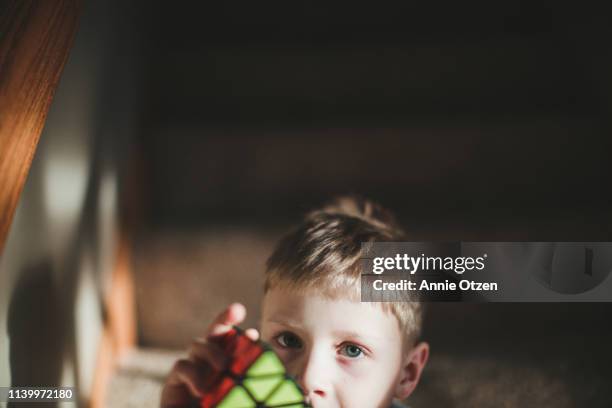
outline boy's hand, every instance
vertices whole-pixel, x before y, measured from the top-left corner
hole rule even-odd
[[[209,327],[205,335],[194,339],[188,351],[188,358],[178,360],[174,365],[163,387],[161,398],[161,408],[175,408],[191,406],[208,391],[207,386],[214,377],[215,373],[221,371],[230,363],[219,345],[215,344],[215,340],[220,338],[237,325],[243,321],[246,315],[246,308],[241,303],[232,303],[223,312],[216,317]],[[249,329],[244,333],[253,340],[257,340],[259,335],[256,329]]]

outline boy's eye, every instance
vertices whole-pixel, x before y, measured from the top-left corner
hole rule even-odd
[[[350,358],[357,358],[363,355],[364,354],[362,349],[358,346],[354,344],[346,344],[341,346],[341,354],[342,354]]]
[[[301,348],[302,346],[301,340],[295,334],[288,332],[287,332],[279,334],[276,339],[279,345],[280,344],[282,347],[287,348]]]

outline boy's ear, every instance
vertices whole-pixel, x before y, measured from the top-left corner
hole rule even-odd
[[[400,378],[395,391],[395,397],[399,399],[404,399],[411,395],[420,380],[421,374],[427,362],[429,355],[429,343],[421,342],[414,346],[406,356],[403,362],[401,369]]]

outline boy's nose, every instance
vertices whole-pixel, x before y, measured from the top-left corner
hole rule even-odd
[[[328,397],[330,392],[329,378],[328,378],[333,368],[326,362],[325,357],[321,352],[316,352],[313,350],[304,359],[296,379],[302,388],[306,396],[310,403],[319,399]]]

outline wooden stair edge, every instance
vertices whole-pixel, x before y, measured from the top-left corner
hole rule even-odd
[[[136,347],[136,318],[134,284],[131,263],[132,258],[130,241],[126,233],[122,233],[118,241],[115,264],[112,272],[110,289],[105,295],[104,304],[107,318],[105,322],[99,345],[91,394],[85,404],[92,408],[105,408],[105,400],[111,378],[118,363]]]

